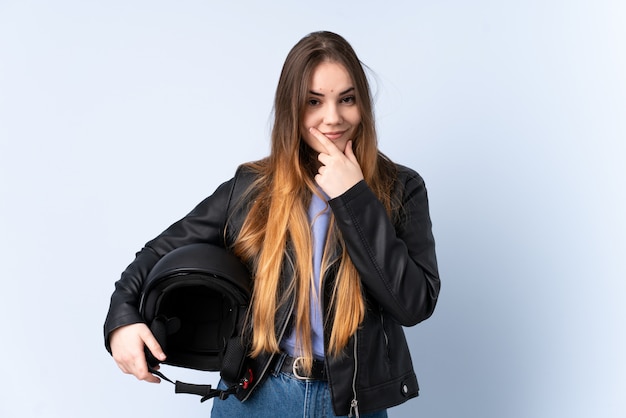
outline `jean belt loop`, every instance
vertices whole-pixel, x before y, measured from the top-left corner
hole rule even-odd
[[[275,361],[272,373],[276,378],[280,373],[281,369],[284,363],[288,356],[286,353],[282,352],[279,353],[274,355],[278,356],[276,360]]]

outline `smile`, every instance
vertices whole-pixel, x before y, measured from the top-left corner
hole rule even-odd
[[[341,131],[337,132],[332,132],[324,133],[324,134],[328,139],[333,140],[339,139],[346,131]]]

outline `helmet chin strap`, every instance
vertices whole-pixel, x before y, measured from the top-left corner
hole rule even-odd
[[[157,370],[156,370],[149,366],[148,368],[149,372],[175,385],[175,393],[182,393],[202,396],[200,401],[204,402],[209,399],[216,397],[222,400],[227,399],[232,394],[237,393],[239,389],[246,389],[252,380],[252,374],[251,370],[248,370],[245,376],[236,384],[231,385],[226,390],[217,389],[213,389],[211,385],[204,385],[192,384],[179,381],[173,381]]]

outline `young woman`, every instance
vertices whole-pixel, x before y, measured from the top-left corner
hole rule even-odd
[[[214,417],[338,416],[387,417],[386,409],[418,395],[418,385],[402,326],[412,326],[430,317],[435,307],[440,287],[425,182],[415,171],[393,163],[378,150],[370,91],[364,70],[352,47],[338,34],[318,31],[305,37],[288,53],[278,84],[275,98],[271,153],[267,158],[240,166],[233,178],[222,185],[190,213],[147,244],[117,282],[105,326],[105,343],[122,371],[152,383],[160,380],[147,371],[143,345],[162,361],[165,355],[138,313],[138,300],[142,282],[153,265],[168,252],[182,245],[203,242],[220,245],[232,251],[249,266],[253,277],[253,293],[248,315],[249,365],[255,379],[248,387],[225,400],[215,399],[212,413]]]

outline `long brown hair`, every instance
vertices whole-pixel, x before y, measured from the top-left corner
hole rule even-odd
[[[304,143],[300,133],[302,117],[313,72],[322,61],[330,61],[343,65],[351,76],[355,91],[355,99],[362,119],[353,139],[353,148],[366,182],[390,213],[392,204],[390,194],[395,176],[395,166],[378,151],[370,89],[362,64],[348,42],[339,35],[329,32],[316,32],[308,35],[298,42],[289,53],[284,64],[277,87],[274,106],[274,122],[271,137],[271,152],[268,158],[248,165],[260,175],[255,185],[255,199],[235,243],[234,251],[253,266],[254,286],[251,309],[253,338],[251,356],[256,356],[263,352],[279,352],[279,344],[275,330],[275,317],[278,307],[295,296],[295,326],[298,343],[305,360],[305,368],[311,365],[312,351],[309,311],[312,277],[312,254],[311,231],[306,212],[313,193],[318,193],[313,177],[317,167],[317,154]],[[330,327],[330,338],[326,354],[338,355],[358,328],[364,317],[366,307],[358,272],[348,256],[342,237],[331,216],[331,220],[322,265],[322,273],[332,267],[337,272],[331,289],[330,306],[324,319],[325,327]],[[286,262],[292,264],[294,276],[285,287],[281,279],[281,272]],[[323,292],[319,288],[316,293],[321,299]]]

